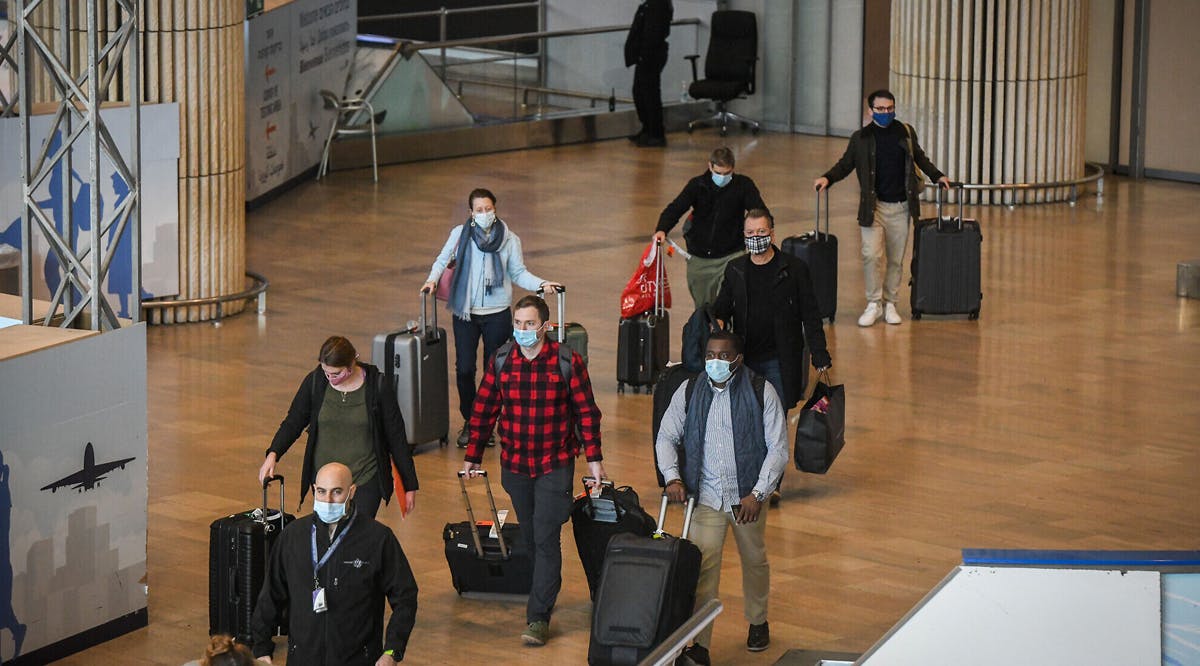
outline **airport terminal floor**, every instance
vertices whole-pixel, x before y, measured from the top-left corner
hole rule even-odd
[[[831,189],[832,230],[841,240],[838,322],[827,328],[835,380],[848,388],[846,448],[825,477],[799,473],[788,465],[781,504],[766,514],[772,581],[770,649],[757,655],[746,651],[739,562],[732,538],[727,540],[712,656],[715,664],[771,664],[793,647],[863,653],[956,565],[963,547],[1095,549],[1195,549],[1200,535],[1200,410],[1195,384],[1200,374],[1200,301],[1175,297],[1176,262],[1200,258],[1200,185],[1108,177],[1102,202],[1085,193],[1077,204],[969,207],[983,228],[983,305],[980,319],[908,320],[908,286],[902,288],[902,325],[855,326],[863,305],[856,183],[850,178]],[[590,331],[590,375],[602,413],[605,469],[618,484],[632,484],[651,508],[658,503],[650,441],[651,396],[616,392],[615,364],[619,297],[662,210],[722,142],[735,149],[738,171],[754,178],[777,219],[777,241],[812,227],[812,180],[842,155],[846,139],[765,133],[758,135],[671,134],[666,150],[636,149],[623,140],[386,167],[373,185],[369,170],[337,171],[319,183],[306,183],[247,215],[247,267],[271,279],[266,315],[249,312],[223,322],[149,329],[149,626],[59,663],[179,664],[199,656],[207,641],[208,524],[260,501],[256,470],[302,376],[313,368],[320,343],[331,334],[347,335],[367,360],[373,335],[417,319],[419,288],[451,227],[466,218],[466,195],[475,186],[495,191],[499,215],[520,235],[531,271],[568,286],[568,316]],[[523,604],[462,599],[451,588],[441,534],[444,523],[466,519],[454,470],[461,468],[462,450],[429,444],[415,456],[421,484],[416,511],[403,521],[395,503],[379,512],[402,542],[420,586],[420,605],[405,664],[585,664],[591,604],[569,527],[563,530],[564,583],[546,647],[522,647]],[[674,286],[672,357],[678,359],[680,329],[691,311],[683,258],[674,257],[666,268]],[[296,509],[302,442],[281,460],[291,511]],[[490,449],[483,466],[498,470],[498,451]],[[451,438],[460,424],[451,390]],[[679,511],[667,527],[679,529]]]

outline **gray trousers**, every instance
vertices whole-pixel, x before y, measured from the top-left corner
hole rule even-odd
[[[562,583],[561,572],[562,561],[561,534],[563,524],[569,519],[573,503],[574,459],[569,464],[548,474],[532,478],[502,469],[502,486],[511,498],[523,538],[533,561],[532,587],[527,603],[526,622],[549,621]]]

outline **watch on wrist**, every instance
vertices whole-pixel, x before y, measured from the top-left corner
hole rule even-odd
[[[751,495],[760,503],[764,502],[766,495],[760,491],[756,490],[752,490]]]

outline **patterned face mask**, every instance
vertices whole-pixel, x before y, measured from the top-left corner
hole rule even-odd
[[[771,242],[770,236],[752,236],[744,238],[745,247],[750,254],[756,255],[765,253],[770,246]]]

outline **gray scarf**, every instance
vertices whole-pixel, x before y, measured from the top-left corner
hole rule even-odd
[[[503,284],[503,265],[498,251],[506,235],[506,224],[498,218],[486,232],[470,219],[465,222],[455,251],[456,267],[451,282],[450,296],[448,306],[454,315],[465,320],[470,320],[469,285],[469,278],[473,254],[470,250],[468,243],[473,242],[480,251],[490,255],[491,261],[485,267],[485,293],[490,295],[494,287]]]

